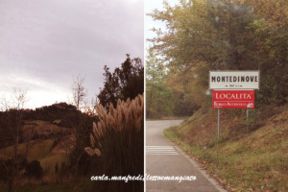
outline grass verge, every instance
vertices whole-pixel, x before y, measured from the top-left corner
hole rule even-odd
[[[288,155],[287,151],[288,147],[288,141],[279,136],[282,132],[282,137],[284,132],[287,131],[287,126],[279,127],[276,129],[271,129],[274,127],[268,126],[264,127],[243,138],[235,140],[225,140],[220,142],[219,145],[212,145],[206,146],[189,143],[189,140],[177,130],[181,130],[181,126],[179,127],[172,127],[164,131],[164,135],[168,138],[194,159],[198,161],[208,173],[218,180],[228,191],[243,192],[283,192],[288,191]],[[279,139],[275,141],[275,138],[278,134]]]

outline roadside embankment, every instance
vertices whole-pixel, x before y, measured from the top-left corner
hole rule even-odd
[[[258,110],[249,111],[249,118],[247,119],[245,111],[237,110],[227,110],[221,111],[220,132],[220,139],[217,138],[217,111],[209,110],[210,111],[199,110],[192,116],[177,127],[171,127],[164,132],[167,137],[182,148],[190,156],[198,160],[207,171],[221,182],[230,191],[245,192],[249,191],[258,192],[262,191],[269,192],[281,192],[288,191],[288,105],[284,106],[271,106]]]

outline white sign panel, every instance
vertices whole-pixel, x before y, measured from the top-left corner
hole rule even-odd
[[[235,89],[239,90],[244,89],[259,89],[259,85],[260,79],[259,71],[210,71],[209,78],[209,88],[214,90],[219,89]]]

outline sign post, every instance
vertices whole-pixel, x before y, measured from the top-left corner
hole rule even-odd
[[[247,107],[246,112],[246,122],[247,126],[246,124],[247,128],[247,134],[249,130],[249,110]]]
[[[217,130],[218,140],[219,142],[220,134],[220,109],[218,109],[217,120]]]
[[[255,109],[255,89],[259,89],[260,75],[259,71],[209,71],[209,89],[212,90],[212,108],[217,110],[217,158],[219,162],[218,154],[220,135],[220,109],[231,108],[246,109],[247,132],[248,131],[249,115],[249,109]]]
[[[219,165],[219,156],[218,158],[219,153],[218,155],[219,147],[220,133],[220,110],[218,107],[217,114],[217,160]]]

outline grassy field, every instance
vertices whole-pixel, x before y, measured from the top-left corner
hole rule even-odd
[[[71,146],[71,143],[68,136],[62,138],[62,143],[56,142],[57,140],[50,136],[49,138],[45,139],[43,138],[31,140],[28,142],[22,143],[18,145],[18,153],[26,157],[28,161],[36,160],[40,161],[42,167],[46,173],[54,173],[56,163],[59,165],[63,162],[67,160],[67,151],[65,154],[66,149],[64,144]],[[31,135],[36,133],[39,135],[46,133],[47,135],[52,134],[57,134],[62,133],[66,135],[68,133],[67,129],[53,124],[49,122],[37,120],[32,121],[27,121],[23,129],[24,133],[30,137],[29,134]],[[14,156],[14,146],[10,146],[5,148],[0,149],[0,158],[5,159],[10,158]]]
[[[66,161],[68,156],[64,153],[51,153],[54,144],[54,140],[52,139],[47,139],[45,140],[36,140],[29,142],[28,146],[28,150],[27,157],[28,161],[36,160],[40,161],[42,167],[45,172],[50,174],[50,173],[54,174],[55,166],[56,164],[61,165],[61,163]],[[8,147],[0,150],[1,155],[1,158],[6,159],[10,157],[13,157],[14,151],[14,146],[10,146]],[[25,155],[24,154],[26,153],[27,144],[25,143],[21,143],[23,144],[19,144],[19,154]]]
[[[25,154],[27,149],[27,154],[28,160],[39,160],[46,157],[49,154],[52,147],[54,143],[54,140],[52,139],[41,140],[43,139],[39,140],[35,140],[31,141],[28,143],[23,143],[18,145],[18,148],[19,154]],[[9,146],[9,147],[1,149],[1,157],[13,157],[14,151],[14,146]]]
[[[179,127],[175,127],[165,130],[165,135],[170,139],[177,144],[187,153],[197,160],[217,179],[226,186],[229,191],[246,192],[256,192],[260,191],[271,192],[288,192],[288,112],[287,106],[282,108],[271,117],[262,119],[262,123],[251,123],[246,130],[247,123],[240,126],[244,119],[239,118],[223,114],[221,138],[218,145],[216,141],[216,117],[215,112],[204,113],[200,112],[196,114]],[[255,114],[250,118],[256,118],[257,114]]]

